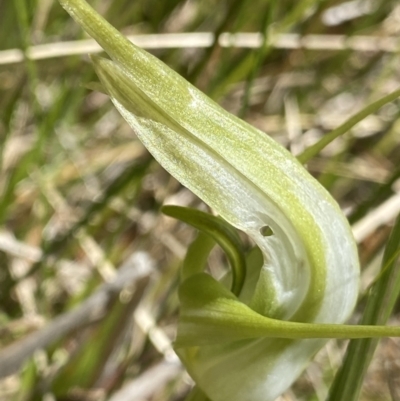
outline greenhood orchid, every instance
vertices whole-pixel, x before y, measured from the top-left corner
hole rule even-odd
[[[60,0],[61,4],[82,27],[101,45],[111,59],[92,57],[94,67],[104,89],[116,107],[147,148],[164,168],[211,207],[226,221],[249,236],[262,251],[263,266],[253,266],[247,260],[247,274],[234,291],[202,272],[184,276],[180,289],[181,312],[176,343],[177,353],[200,389],[213,401],[272,401],[289,387],[327,338],[353,338],[400,334],[400,328],[390,328],[342,325],[352,312],[358,293],[359,265],[357,251],[349,225],[335,201],[289,152],[266,135],[223,109],[156,58],[131,43],[101,17],[83,0]]]

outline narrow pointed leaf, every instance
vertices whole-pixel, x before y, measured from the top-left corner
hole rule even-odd
[[[322,137],[318,142],[311,146],[306,149],[303,153],[298,156],[298,160],[302,163],[306,163],[315,156],[334,140],[342,135],[346,133],[356,125],[370,115],[377,111],[386,104],[392,102],[397,99],[400,95],[400,89],[399,89],[379,99],[371,104],[367,106],[357,113],[351,117],[338,127],[332,131]]]

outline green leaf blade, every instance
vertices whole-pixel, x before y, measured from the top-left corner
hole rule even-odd
[[[352,116],[337,128],[325,135],[316,143],[306,149],[303,153],[298,156],[298,160],[303,164],[307,163],[312,158],[320,152],[335,139],[347,133],[352,128],[367,117],[377,111],[386,104],[395,101],[400,95],[400,89],[398,89],[370,104],[354,115]]]

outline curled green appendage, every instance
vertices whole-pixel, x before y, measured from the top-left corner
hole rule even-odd
[[[160,61],[128,41],[82,0],[60,0],[61,4],[104,49],[112,59],[93,58],[94,67],[104,88],[116,107],[148,149],[164,168],[207,203],[225,220],[251,237],[263,253],[264,263],[261,268],[249,268],[257,273],[257,280],[252,273],[244,280],[245,298],[239,299],[213,279],[203,274],[188,277],[183,283],[180,292],[182,312],[179,325],[177,343],[179,355],[198,386],[213,401],[272,401],[293,383],[309,360],[324,343],[323,337],[330,337],[327,329],[334,329],[331,337],[367,334],[364,328],[355,333],[353,328],[338,327],[352,312],[358,293],[359,265],[357,251],[348,223],[334,200],[289,152],[262,132],[228,113]],[[377,335],[394,334],[399,331],[381,328]]]
[[[238,235],[229,225],[220,218],[214,216],[194,209],[172,206],[164,206],[161,211],[167,215],[181,220],[189,224],[212,237],[221,247],[226,254],[232,269],[232,284],[231,289],[233,294],[239,295],[242,289],[244,283],[246,272],[246,262],[242,244]],[[184,279],[188,276],[184,274]]]

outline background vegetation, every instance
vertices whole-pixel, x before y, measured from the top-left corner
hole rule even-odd
[[[103,93],[89,90],[97,80],[86,55],[94,46],[55,0],[0,0],[0,370],[0,400],[183,400],[192,383],[176,359],[171,346],[178,312],[177,287],[179,266],[194,231],[158,213],[161,205],[166,203],[205,208],[196,197],[180,185],[155,163]],[[363,107],[400,87],[399,54],[400,5],[395,0],[298,0],[217,0],[99,0],[89,2],[112,23],[127,35],[155,35],[151,51],[233,113],[238,114],[298,154]],[[376,276],[393,221],[400,209],[400,101],[393,101],[365,119],[348,133],[334,141],[306,166],[336,198],[352,223],[363,267],[361,295]],[[361,394],[361,400],[400,400],[399,340],[385,339],[376,353]],[[324,400],[342,356],[345,343],[331,341],[282,400]],[[253,33],[266,32],[266,38],[238,35],[230,41],[214,41],[192,33]],[[227,265],[224,256],[216,249],[209,258],[209,269],[216,275]],[[183,33],[174,44],[169,33]],[[363,309],[362,297],[354,321]]]

